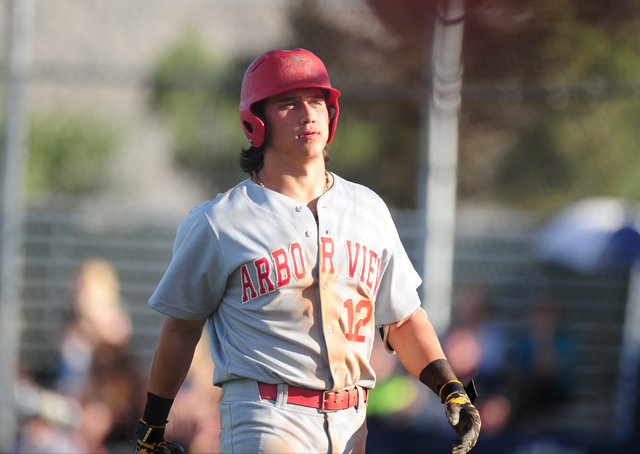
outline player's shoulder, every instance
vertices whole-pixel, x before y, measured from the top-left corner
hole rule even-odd
[[[247,200],[247,188],[250,183],[250,179],[246,179],[228,190],[226,192],[217,194],[216,197],[203,203],[203,204],[193,209],[214,213],[218,211],[230,210],[237,209],[242,202]]]
[[[360,194],[375,198],[382,201],[379,195],[373,190],[368,187],[358,183],[348,180],[332,172],[331,173],[334,179],[336,187],[341,188],[342,190],[350,192],[354,194]]]
[[[375,191],[368,187],[345,179],[333,173],[332,174],[335,180],[335,188],[341,193],[341,197],[348,201],[350,201],[355,204],[378,205],[387,209],[387,205],[384,201]]]
[[[243,205],[248,201],[247,192],[247,184],[251,181],[248,179],[239,183],[225,192],[217,194],[215,198],[209,200],[200,205],[193,208],[187,218],[206,219],[210,220],[218,218],[222,218],[233,219],[233,211],[243,210]]]

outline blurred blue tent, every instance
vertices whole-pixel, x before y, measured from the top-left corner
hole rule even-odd
[[[640,203],[614,198],[600,197],[580,200],[563,209],[541,228],[535,240],[535,252],[540,260],[567,267],[575,271],[586,273],[628,268],[640,257]]]
[[[619,370],[615,402],[615,412],[612,436],[618,442],[624,442],[630,439],[633,433],[638,402],[638,384],[640,372],[640,203],[614,198],[599,197],[580,200],[563,209],[542,226],[535,239],[534,249],[540,259],[547,263],[563,266],[581,274],[586,275],[600,272],[619,271],[629,272],[628,290],[619,356]]]

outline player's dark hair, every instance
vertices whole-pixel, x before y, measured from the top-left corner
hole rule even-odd
[[[251,146],[247,149],[243,148],[241,152],[240,161],[240,166],[243,171],[251,175],[255,172],[258,172],[262,167],[264,163],[264,152],[263,147],[257,147]]]
[[[259,147],[254,147],[252,144],[248,149],[243,148],[241,152],[240,161],[240,166],[243,171],[251,175],[255,172],[259,172],[264,163],[264,153],[265,145],[269,138],[269,128],[265,119],[264,111],[265,105],[264,101],[256,103],[252,107],[252,112],[264,122],[265,126],[265,138],[262,145]],[[333,121],[336,115],[336,110],[334,106],[329,106],[328,109],[331,123]],[[328,152],[328,145],[326,145],[323,151],[323,154],[325,163],[330,161],[330,156]]]

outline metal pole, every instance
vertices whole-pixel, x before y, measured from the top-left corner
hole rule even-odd
[[[26,115],[26,83],[30,60],[30,42],[35,10],[35,0],[12,0],[11,7],[7,59],[4,138],[2,175],[0,257],[0,449],[4,452],[14,452],[18,427],[15,409],[14,388],[17,375],[21,326],[20,283],[22,276],[22,236],[24,213],[22,192],[26,145],[27,126]]]
[[[435,27],[433,50],[430,64],[432,83],[430,96],[422,116],[421,137],[422,163],[419,196],[420,209],[424,216],[425,234],[423,272],[423,305],[437,333],[442,334],[450,325],[453,270],[458,148],[458,113],[461,105],[462,71],[461,58],[464,18],[464,0],[440,0],[438,6],[439,13]]]

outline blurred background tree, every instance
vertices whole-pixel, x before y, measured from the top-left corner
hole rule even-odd
[[[559,208],[580,197],[603,195],[640,199],[640,189],[632,182],[640,179],[640,163],[636,157],[640,137],[637,125],[640,118],[638,75],[640,71],[640,43],[637,39],[640,1],[602,2],[595,0],[565,0],[557,1],[505,0],[483,1],[467,1],[467,16],[463,49],[465,91],[460,121],[461,127],[459,197],[462,202],[480,202],[548,212]]]
[[[50,113],[41,113],[32,118],[29,129],[29,154],[28,171],[26,181],[28,197],[32,200],[49,194],[94,194],[109,187],[110,182],[108,174],[104,172],[104,166],[116,151],[122,140],[122,135],[118,133],[117,128],[106,120],[67,111],[57,111]]]
[[[214,196],[216,191],[224,191],[245,178],[238,164],[241,147],[248,145],[240,126],[238,110],[239,96],[243,71],[240,66],[251,62],[228,62],[207,46],[196,28],[190,27],[177,42],[160,55],[153,69],[149,102],[150,108],[167,122],[173,134],[176,163],[193,174]]]

